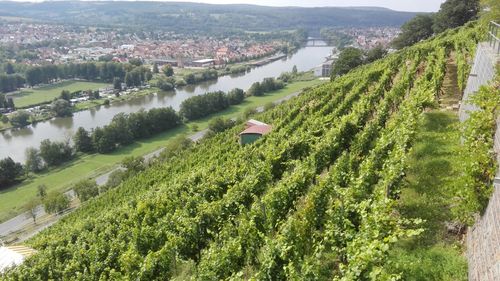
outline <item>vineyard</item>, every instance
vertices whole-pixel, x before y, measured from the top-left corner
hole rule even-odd
[[[315,88],[258,116],[259,120],[273,125],[272,132],[251,145],[240,146],[236,140],[243,124],[205,140],[163,163],[159,162],[100,197],[92,200],[83,207],[32,239],[29,244],[39,252],[23,264],[0,277],[7,280],[213,280],[389,280],[399,277],[386,269],[388,252],[397,241],[422,233],[421,220],[401,216],[395,208],[405,176],[408,154],[411,149],[419,121],[426,109],[435,106],[441,91],[448,58],[453,53],[457,61],[459,86],[463,90],[469,71],[468,61],[472,57],[480,34],[478,25],[470,24],[392,54],[383,59],[356,69],[330,83]]]

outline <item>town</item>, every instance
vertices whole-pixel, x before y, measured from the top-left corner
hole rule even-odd
[[[218,64],[224,64],[244,61],[269,55],[283,48],[287,42],[280,40],[272,40],[264,42],[248,39],[233,38],[195,37],[191,38],[166,32],[159,32],[150,35],[133,33],[126,33],[122,31],[112,29],[102,30],[95,28],[84,28],[80,29],[70,28],[59,25],[20,23],[16,24],[10,23],[4,24],[0,23],[0,45],[14,46],[26,49],[25,53],[16,58],[17,62],[33,65],[47,63],[60,64],[60,63],[108,60],[119,62],[127,62],[133,58],[138,58],[146,62],[162,61],[181,66],[188,64],[193,61],[210,58]]]
[[[215,65],[222,65],[246,61],[271,55],[282,50],[287,44],[286,40],[282,39],[257,40],[247,36],[221,38],[197,36],[186,36],[169,32],[157,31],[153,34],[144,32],[130,33],[115,29],[105,29],[86,27],[78,28],[59,25],[28,23],[4,23],[0,22],[0,45],[20,48],[24,50],[21,54],[14,58],[16,62],[31,65],[51,63],[56,64],[73,62],[98,61],[106,61],[127,62],[134,57],[151,64],[155,62],[168,63],[174,66],[181,66],[198,65],[194,62],[212,58]],[[350,38],[350,42],[353,46],[364,49],[370,49],[380,44],[385,47],[399,34],[399,27],[377,27],[339,28],[335,31],[344,34]]]

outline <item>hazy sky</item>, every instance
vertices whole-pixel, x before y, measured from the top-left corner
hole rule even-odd
[[[376,6],[389,8],[395,10],[404,11],[433,12],[437,11],[444,0],[152,0],[155,1],[196,2],[218,4],[238,4],[242,3],[269,6],[297,6],[310,7],[333,6]],[[43,0],[12,0],[15,1],[21,1],[40,2]]]

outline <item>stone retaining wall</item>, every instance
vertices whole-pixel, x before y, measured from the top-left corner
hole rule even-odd
[[[468,273],[470,281],[500,281],[500,181],[495,181],[495,188],[486,210],[482,217],[478,219],[474,226],[469,228],[467,234],[467,256],[469,268]],[[479,43],[474,62],[467,84],[459,112],[459,117],[461,122],[465,121],[468,117],[467,111],[475,110],[475,107],[467,102],[468,98],[478,90],[480,86],[485,85],[494,78],[495,70],[495,65],[499,58],[490,47],[488,43]],[[494,148],[500,164],[500,119],[497,123],[497,130],[495,136],[495,143]],[[500,170],[497,174],[497,178],[500,178]]]

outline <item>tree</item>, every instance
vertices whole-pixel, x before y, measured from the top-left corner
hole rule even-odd
[[[141,66],[142,64],[142,60],[139,58],[131,58],[130,60],[129,58],[129,63],[135,66]]]
[[[40,155],[40,153],[38,149],[31,147],[30,147],[26,149],[25,154],[25,160],[26,158],[25,165],[25,170],[30,172],[34,172],[35,173],[41,171],[43,168],[43,161]]]
[[[127,72],[125,76],[125,83],[127,87],[130,87],[134,85],[133,76],[131,72]]]
[[[121,163],[122,166],[126,169],[127,173],[127,175],[133,175],[145,170],[146,167],[144,163],[144,158],[140,156],[137,157],[131,156],[124,158]]]
[[[46,196],[42,202],[46,212],[53,214],[59,214],[70,206],[70,201],[68,197],[64,194],[60,192],[51,192]]]
[[[227,96],[224,92],[220,91],[214,92],[209,92],[203,95],[194,96],[187,99],[182,102],[180,106],[179,115],[189,120],[194,120],[208,115],[213,113],[218,112],[229,107],[229,102]]]
[[[121,86],[122,82],[121,79],[119,77],[115,77],[113,80],[113,86],[115,90],[121,91],[122,89],[122,84]]]
[[[14,66],[10,63],[10,62],[6,64],[5,67],[5,72],[8,74],[14,74],[15,72]]]
[[[298,73],[297,67],[295,64],[292,69],[292,74],[295,75]]]
[[[117,169],[110,174],[106,183],[106,186],[109,188],[113,188],[117,186],[122,182],[125,177],[126,172],[120,169]]]
[[[236,88],[228,92],[227,97],[228,95],[228,100],[230,105],[234,105],[239,104],[243,101],[245,97],[245,93],[242,89]]]
[[[215,118],[209,122],[208,126],[210,130],[216,133],[225,131],[226,130],[233,127],[235,125],[235,121],[234,121],[230,119],[223,119],[222,117],[218,117],[216,118]]]
[[[276,104],[272,102],[267,102],[269,103],[264,104],[263,108],[265,112],[266,111],[273,109],[276,105]]]
[[[92,139],[90,136],[89,132],[82,127],[79,127],[73,137],[74,146],[76,151],[87,153],[92,152],[94,149],[92,141]]]
[[[397,38],[393,40],[392,44],[395,48],[399,49],[408,46],[410,46],[422,40],[430,37],[434,33],[432,28],[433,24],[433,15],[419,14],[407,22],[402,25],[401,30],[401,34]]]
[[[23,174],[23,166],[19,163],[15,162],[9,157],[0,160],[0,189],[11,185],[11,184],[15,183],[18,178]]]
[[[194,84],[196,82],[195,75],[191,73],[190,73],[186,75],[184,79],[187,84]]]
[[[332,81],[336,77],[344,74],[348,72],[352,69],[362,64],[363,64],[363,55],[362,51],[356,48],[350,47],[343,50],[340,54],[337,60],[333,63],[333,67],[331,77],[332,75]]]
[[[165,76],[169,77],[173,76],[174,72],[174,71],[171,65],[169,64],[168,64],[164,66],[162,70],[165,75]]]
[[[64,99],[59,99],[52,102],[51,107],[52,112],[58,117],[68,117],[73,115],[71,105],[69,101]]]
[[[88,180],[83,180],[75,184],[73,188],[77,196],[81,202],[84,202],[89,200],[90,199],[99,195],[99,189],[97,184],[94,180],[86,179]]]
[[[155,86],[164,91],[170,91],[174,90],[174,84],[173,84],[166,79],[165,79],[162,77],[160,77],[157,81]]]
[[[128,122],[128,115],[121,113],[117,113],[113,118],[110,124],[103,129],[109,132],[113,137],[113,141],[121,145],[126,145],[131,143],[134,141],[134,137],[129,127]]]
[[[37,191],[37,197],[38,197],[42,199],[44,199],[46,197],[47,193],[47,187],[43,184],[39,185],[38,184]]]
[[[262,96],[264,93],[263,89],[260,82],[254,82],[251,86],[247,92],[249,96]]]
[[[158,64],[155,62],[153,65],[153,70],[152,70],[154,74],[158,74],[159,72]]]
[[[15,109],[15,105],[13,99],[14,98],[8,98],[7,101],[7,107],[13,109]]]
[[[40,155],[44,161],[48,166],[56,166],[62,163],[71,159],[73,155],[72,149],[68,142],[53,142],[48,139],[46,139],[41,142],[40,147]]]
[[[484,13],[481,17],[489,21],[492,20],[496,21],[500,21],[500,1],[496,0],[482,0],[481,3],[483,7],[483,10],[489,10],[489,12],[488,13]]]
[[[365,63],[370,63],[374,61],[382,58],[387,54],[387,50],[384,49],[382,45],[378,44],[376,46],[369,50],[366,54]]]
[[[252,107],[249,107],[244,110],[243,115],[244,119],[247,119],[252,115],[256,114],[257,112],[256,108]]]
[[[108,153],[114,150],[115,150],[116,146],[114,139],[114,137],[111,132],[111,130],[104,129],[99,127],[98,127],[96,128],[95,128],[92,134],[92,139],[93,145],[97,152],[100,153]]]
[[[179,152],[180,152],[189,148],[193,146],[193,141],[189,138],[184,135],[180,135],[176,137],[166,145],[165,149],[160,153],[159,158],[159,159],[164,161],[170,159],[175,156],[179,154]]]
[[[36,224],[36,219],[38,211],[38,206],[40,205],[40,201],[36,198],[29,201],[25,204],[23,209],[25,210],[28,218],[32,218],[33,219],[33,223]]]
[[[60,99],[67,100],[65,101],[70,101],[71,97],[71,93],[67,90],[63,90],[60,95]]]
[[[447,29],[458,27],[463,25],[469,21],[476,19],[480,10],[479,0],[448,0],[441,4],[440,9],[436,14],[434,18],[434,23],[432,28],[435,33],[439,33],[444,31]]]
[[[14,113],[10,115],[10,120],[11,124],[15,127],[23,127],[28,125],[29,123],[28,119],[29,120],[31,116],[31,114],[30,113],[24,110],[19,110]]]

